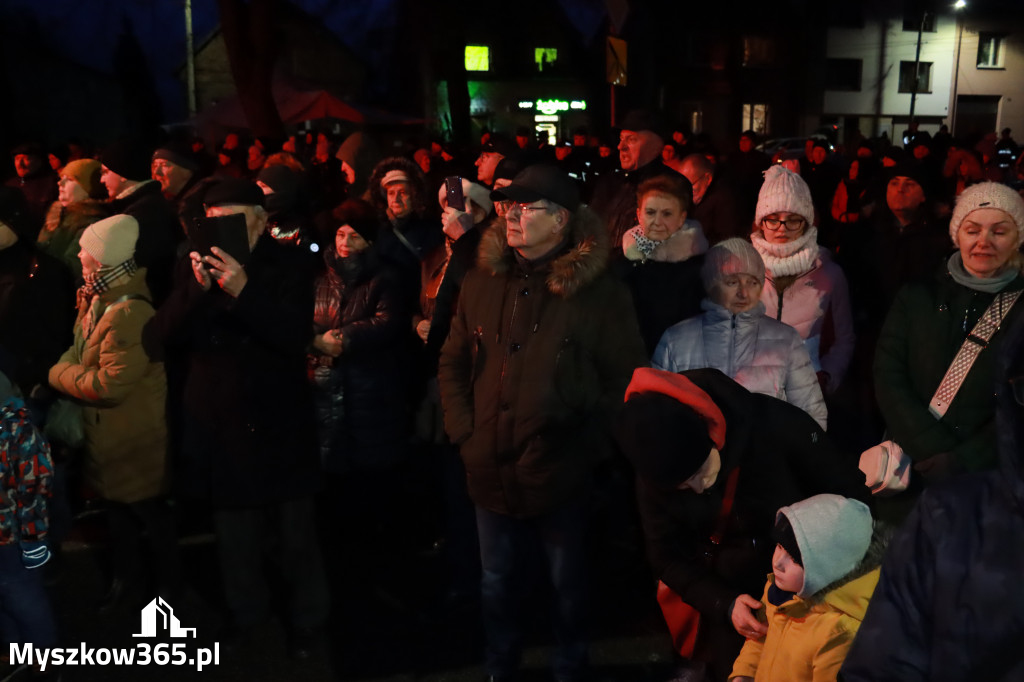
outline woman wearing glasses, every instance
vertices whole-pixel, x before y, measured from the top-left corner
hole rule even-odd
[[[828,395],[840,385],[852,357],[855,339],[846,279],[838,265],[832,262],[827,251],[817,244],[817,230],[813,223],[814,210],[809,188],[800,176],[781,166],[772,166],[766,173],[758,198],[752,242],[766,265],[766,280],[761,296],[767,315],[794,327],[803,339],[823,392]]]

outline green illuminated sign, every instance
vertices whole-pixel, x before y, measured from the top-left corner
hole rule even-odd
[[[536,102],[525,100],[520,101],[518,105],[520,109],[535,109],[545,115],[552,115],[562,111],[570,111],[568,110],[581,111],[586,110],[586,102],[583,100],[572,100],[572,101],[548,99],[549,100],[536,100]]]

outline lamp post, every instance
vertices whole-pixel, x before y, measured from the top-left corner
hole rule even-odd
[[[963,0],[957,0],[953,6],[956,14],[956,19],[958,32],[957,45],[955,53],[954,79],[950,117],[950,133],[955,136],[956,132],[956,118],[958,98],[958,80],[960,68],[961,48],[962,43],[963,25],[961,10],[965,8],[967,3]]]
[[[914,66],[909,117],[909,121],[912,125],[915,120],[915,113],[916,99],[919,83],[920,57],[923,30],[928,17],[929,11],[923,11],[917,36],[916,51]]]

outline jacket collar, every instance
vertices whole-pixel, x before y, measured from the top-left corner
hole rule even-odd
[[[545,282],[550,292],[563,298],[571,297],[584,287],[593,282],[605,271],[609,256],[607,231],[602,221],[587,207],[580,207],[570,219],[568,240],[564,250],[551,259]],[[497,221],[482,237],[478,257],[478,265],[492,274],[497,275],[508,273],[518,267],[515,253],[508,244],[503,221]]]

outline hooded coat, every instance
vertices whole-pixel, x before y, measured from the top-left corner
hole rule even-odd
[[[51,385],[82,404],[87,456],[84,476],[91,487],[104,499],[126,503],[137,502],[165,493],[168,481],[166,469],[167,433],[165,410],[167,387],[163,363],[150,361],[142,345],[142,329],[154,314],[145,282],[146,271],[140,268],[129,281],[100,294],[97,302],[87,300],[80,304],[73,344],[50,370],[49,379]]]
[[[107,216],[107,211],[103,203],[92,199],[63,206],[59,201],[53,203],[48,211],[41,231],[38,236],[37,245],[40,250],[59,260],[67,266],[77,281],[81,279],[81,263],[78,256],[80,250],[79,241],[81,235],[88,226]]]
[[[874,374],[877,400],[886,421],[889,436],[917,463],[942,453],[953,453],[958,468],[973,471],[992,468],[996,465],[994,403],[992,387],[997,354],[1012,320],[1024,318],[1024,300],[1018,300],[984,350],[978,356],[944,416],[937,420],[929,411],[929,403],[965,339],[996,295],[972,290],[956,282],[947,270],[927,284],[911,284],[901,290],[893,304],[880,335],[875,355]],[[1024,276],[1018,276],[1002,290],[1009,291],[1024,289]]]
[[[827,388],[829,392],[835,391],[844,378],[853,356],[855,336],[847,281],[840,267],[832,261],[826,249],[821,247],[809,270],[799,275],[781,291],[770,272],[767,276],[761,297],[766,307],[766,314],[795,328],[803,339],[815,371],[825,371],[829,377]]]
[[[823,429],[827,429],[827,409],[813,368],[803,341],[794,328],[764,315],[764,304],[759,302],[754,309],[743,313],[734,314],[722,306],[705,299],[702,304],[704,315],[681,322],[669,328],[659,342],[652,359],[652,367],[672,372],[711,367],[718,369],[752,392],[768,395],[788,402],[806,411]]]
[[[753,677],[756,682],[830,682],[834,680],[860,627],[879,578],[879,566],[885,546],[883,538],[876,538],[858,567],[848,575],[805,600],[795,595],[777,606],[768,597],[774,589],[774,575],[769,575],[762,598],[768,626],[768,634],[759,640],[747,639],[728,678],[740,676]]]
[[[405,445],[409,427],[407,378],[404,365],[399,359],[404,352],[411,332],[409,312],[403,307],[400,289],[392,273],[383,267],[372,246],[361,254],[349,256],[352,262],[345,268],[332,247],[325,256],[326,270],[317,280],[313,325],[314,335],[337,328],[342,334],[342,353],[336,359],[312,350],[308,358],[320,431],[321,461],[326,471],[339,474],[351,470],[382,469],[395,465],[406,451]]]
[[[998,365],[1003,380],[996,385],[996,426],[998,470],[960,476],[956,480],[927,488],[893,540],[883,562],[881,578],[857,638],[839,675],[846,682],[959,682],[967,679],[1006,682],[1024,680],[1024,657],[1020,654],[1024,635],[1024,589],[1021,578],[1024,561],[1024,407],[1018,404],[1007,379],[1024,374],[1024,316],[1019,316],[1008,330]]]
[[[508,246],[505,230],[491,229],[482,236],[477,267],[465,276],[449,337],[441,352],[439,378],[447,434],[460,448],[466,469],[469,493],[476,506],[521,519],[542,515],[568,503],[587,489],[592,471],[606,450],[608,415],[620,400],[634,368],[647,362],[628,290],[607,272],[608,251],[605,227],[588,208],[579,208],[569,221],[567,243],[553,254],[534,261],[523,260]]]
[[[726,429],[724,446],[720,448],[721,469],[715,483],[702,494],[661,486],[638,475],[637,496],[647,542],[648,556],[656,576],[713,624],[730,629],[728,609],[739,594],[756,594],[763,582],[764,567],[770,565],[774,544],[770,537],[777,509],[819,493],[832,493],[869,503],[870,494],[855,460],[837,451],[817,424],[803,410],[775,398],[750,392],[715,369],[699,369],[680,373],[705,392],[724,415]],[[735,500],[725,536],[709,562],[707,553],[729,474],[738,467],[739,471]]]

